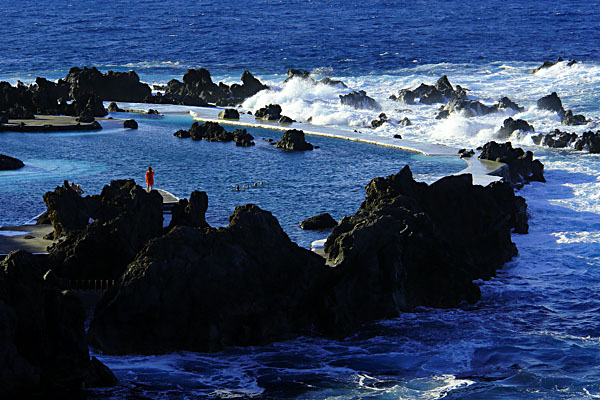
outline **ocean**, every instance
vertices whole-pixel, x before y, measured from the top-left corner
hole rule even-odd
[[[120,1],[102,5],[91,1],[26,1],[3,3],[0,35],[0,81],[32,83],[37,75],[58,80],[73,66],[96,66],[101,70],[136,71],[143,82],[162,84],[182,76],[188,68],[207,67],[216,82],[235,83],[246,68],[271,88],[245,101],[241,108],[253,111],[269,103],[281,104],[285,116],[319,125],[357,130],[366,137],[402,135],[406,139],[471,149],[497,138],[495,133],[507,116],[527,120],[539,134],[558,129],[579,133],[600,130],[600,2],[562,1],[529,2],[492,0],[428,2],[369,1],[365,2],[303,1]],[[534,145],[530,132],[509,137],[512,144],[530,150],[545,164],[546,183],[531,183],[518,191],[528,202],[530,233],[512,236],[520,254],[504,266],[492,280],[479,282],[483,298],[475,305],[455,310],[417,309],[398,318],[365,326],[354,335],[339,341],[305,337],[261,347],[233,348],[210,354],[184,352],[153,356],[98,356],[120,378],[118,387],[90,392],[90,398],[440,399],[600,399],[600,155],[568,149],[550,149]],[[321,148],[298,155],[281,154],[261,139],[279,137],[280,132],[252,128],[256,147],[240,149],[231,144],[184,141],[171,134],[192,124],[186,107],[169,107],[183,113],[162,117],[138,116],[139,131],[108,129],[92,133],[0,134],[0,152],[21,158],[29,166],[18,172],[0,172],[0,225],[22,224],[44,210],[41,194],[68,179],[81,183],[86,193],[97,193],[109,179],[129,177],[142,181],[145,165],[155,166],[157,185],[185,198],[194,189],[206,190],[210,199],[207,217],[211,225],[222,226],[235,205],[253,202],[273,212],[291,238],[306,248],[319,234],[302,232],[296,225],[301,219],[327,210],[336,218],[354,213],[364,198],[364,185],[373,177],[395,173],[408,163],[418,178],[429,182],[465,167],[458,157],[428,157],[383,147],[311,136],[306,139]],[[508,111],[470,118],[456,114],[445,120],[435,120],[440,105],[406,105],[388,99],[400,89],[435,83],[444,74],[452,84],[467,88],[469,98],[491,105],[504,95],[524,107],[524,112]],[[537,99],[556,91],[566,108],[591,120],[585,126],[563,127],[556,113],[537,109]],[[361,89],[381,103],[382,111],[359,110],[340,105],[338,95]],[[349,88],[314,85],[295,80],[284,84],[287,68],[308,69],[315,78],[330,77],[344,81]],[[385,124],[376,130],[368,127],[381,111],[395,122],[407,116],[413,125]],[[532,74],[532,69],[559,56],[579,61],[570,67],[564,62]],[[236,193],[234,185],[264,181],[264,186]]]

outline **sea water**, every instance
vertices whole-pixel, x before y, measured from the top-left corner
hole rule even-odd
[[[320,125],[344,127],[368,135],[394,136],[473,149],[496,137],[495,133],[507,117],[526,119],[541,134],[557,128],[577,133],[600,129],[600,57],[597,1],[498,1],[392,2],[276,1],[170,2],[130,1],[100,7],[94,1],[26,1],[1,4],[5,17],[0,32],[0,80],[31,82],[39,75],[58,80],[71,66],[96,65],[103,71],[135,69],[145,83],[165,83],[193,67],[208,67],[215,81],[235,83],[246,68],[272,88],[245,101],[242,110],[254,110],[272,102],[280,104],[286,116]],[[544,163],[547,182],[527,185],[517,193],[527,199],[530,228],[528,235],[512,235],[520,253],[491,280],[479,283],[483,297],[475,306],[453,310],[422,309],[364,327],[343,341],[303,338],[260,347],[232,348],[213,354],[183,352],[157,356],[97,356],[114,370],[121,383],[115,388],[91,392],[92,397],[239,398],[541,399],[591,399],[600,397],[600,156],[568,149],[554,150],[533,145],[531,134],[514,134],[510,142],[530,150]],[[138,131],[108,129],[98,132],[40,134],[0,133],[0,153],[13,155],[27,162],[24,170],[0,173],[0,224],[20,224],[44,209],[40,196],[67,178],[81,184],[88,193],[96,193],[112,178],[134,178],[141,182],[147,164],[155,167],[157,185],[185,198],[194,188],[209,193],[208,218],[210,225],[223,226],[235,206],[251,202],[273,212],[291,238],[305,247],[320,234],[303,233],[296,224],[308,216],[328,210],[336,219],[354,212],[364,197],[364,186],[371,177],[389,175],[408,163],[419,179],[430,180],[465,166],[458,158],[426,157],[381,147],[308,136],[321,149],[299,154],[282,153],[261,138],[278,138],[281,133],[251,129],[257,146],[247,149],[228,144],[197,142],[172,137],[174,130],[190,127],[190,116],[170,114],[162,118],[133,115],[141,125]],[[469,88],[468,97],[490,105],[505,95],[526,109],[522,112],[503,112],[469,119],[460,114],[436,121],[439,106],[407,105],[388,99],[400,89],[434,82],[445,73],[453,84]],[[557,114],[537,109],[536,100],[556,90],[566,108],[585,115],[591,122],[584,126],[563,127]],[[349,88],[312,85],[298,80],[283,84],[286,68],[305,68],[319,78],[327,76],[345,81]],[[339,105],[339,95],[363,89],[383,106],[381,111],[357,110]],[[373,130],[368,125],[383,111],[394,121],[407,117],[414,123],[407,127],[392,123]],[[559,56],[581,61],[569,68],[565,62],[531,75],[532,69]],[[259,181],[265,185],[236,193],[232,187]]]

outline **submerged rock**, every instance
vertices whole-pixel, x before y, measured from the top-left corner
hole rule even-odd
[[[364,90],[360,90],[349,93],[345,95],[339,95],[340,101],[342,105],[347,105],[352,107],[356,109],[363,109],[380,110],[381,108],[378,102],[374,99],[368,96]]]
[[[292,129],[284,132],[284,133],[281,139],[275,143],[275,147],[291,151],[298,151],[313,150],[313,145],[307,142],[306,143],[304,132],[301,130]]]
[[[24,167],[25,165],[21,160],[6,155],[0,154],[0,170],[14,170],[19,169]]]
[[[543,173],[544,165],[538,160],[534,160],[532,151],[525,152],[520,148],[513,148],[510,142],[500,144],[492,141],[485,144],[479,157],[481,159],[496,161],[504,163],[508,165],[508,173],[501,169],[502,176],[505,180],[517,186],[521,186],[532,181],[546,182]]]
[[[333,228],[337,225],[337,221],[328,213],[322,213],[315,216],[306,219],[299,224],[300,228],[304,230],[320,230]]]

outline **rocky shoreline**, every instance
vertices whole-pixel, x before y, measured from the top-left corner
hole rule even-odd
[[[510,233],[527,233],[526,200],[514,194],[513,184],[501,181],[485,187],[473,184],[470,174],[446,177],[430,185],[414,181],[408,165],[397,174],[372,180],[366,187],[366,199],[353,216],[343,218],[328,237],[325,247],[326,259],[292,242],[271,213],[251,204],[236,207],[226,228],[210,228],[204,217],[209,204],[206,193],[196,191],[173,207],[171,224],[163,229],[160,195],[147,192],[130,180],[112,181],[100,194],[82,197],[64,186],[44,194],[48,219],[54,227],[53,237],[61,240],[51,247],[47,258],[36,257],[22,251],[12,252],[1,262],[0,285],[8,295],[0,295],[0,309],[25,321],[32,329],[40,323],[51,324],[39,332],[61,332],[73,340],[56,349],[38,350],[44,354],[57,354],[62,369],[55,369],[45,361],[26,357],[40,344],[32,339],[24,341],[21,336],[4,336],[2,349],[16,349],[7,356],[12,361],[5,368],[14,373],[22,358],[31,364],[28,381],[11,381],[10,393],[46,393],[114,383],[114,378],[97,360],[89,360],[87,344],[106,354],[154,354],[184,350],[210,352],[230,346],[258,345],[308,334],[342,339],[366,323],[395,316],[419,306],[446,308],[477,302],[481,294],[474,280],[493,278],[496,270],[518,253]],[[117,281],[98,301],[87,333],[84,338],[82,305],[67,284],[70,280],[113,280]],[[64,320],[46,317],[34,311],[12,314],[22,302],[16,293],[26,293],[42,286],[46,300],[33,296],[28,303],[34,309],[70,317]],[[42,341],[53,347],[52,336]],[[4,371],[0,377],[13,376]]]
[[[0,372],[0,382],[9,394],[53,393],[114,384],[114,377],[98,360],[89,358],[88,345],[106,354],[157,354],[175,351],[213,352],[231,346],[260,345],[305,335],[344,338],[369,322],[396,317],[417,307],[453,308],[477,302],[481,295],[475,280],[492,278],[500,267],[518,253],[510,235],[528,233],[527,203],[515,193],[515,188],[532,181],[544,182],[543,165],[528,152],[493,142],[484,145],[479,158],[507,164],[499,172],[504,180],[485,186],[475,185],[470,174],[449,176],[429,185],[415,181],[408,165],[389,177],[374,178],[366,187],[366,197],[357,212],[336,222],[324,215],[302,223],[306,229],[334,228],[325,243],[325,258],[293,243],[270,212],[251,204],[237,206],[225,228],[212,228],[205,219],[209,196],[197,190],[173,207],[171,224],[163,228],[162,201],[157,192],[148,193],[131,180],[111,181],[99,195],[81,197],[65,186],[45,194],[46,217],[54,229],[47,259],[21,251],[12,252],[0,262],[0,310],[9,327],[0,339],[7,363]],[[214,84],[207,70],[189,70],[181,81],[171,80],[162,95],[154,95],[134,72],[101,74],[96,68],[73,69],[57,84],[38,78],[35,86],[0,86],[7,100],[0,106],[5,118],[33,117],[34,113],[63,113],[95,125],[94,118],[107,114],[102,102],[108,100],[144,103],[233,106],[267,87],[246,71],[242,76],[243,85]],[[505,97],[492,107],[467,99],[467,89],[452,86],[445,76],[433,86],[423,84],[414,90],[402,89],[395,100],[408,103],[443,104],[437,117],[444,118],[454,111],[479,115],[508,108],[517,110],[521,107]],[[116,282],[97,303],[87,333],[83,329],[83,307],[67,284],[71,280],[108,280]],[[241,128],[230,133],[214,122],[195,124],[174,134],[179,137],[252,146],[254,138]],[[313,150],[301,130],[289,129],[274,146],[287,150]],[[380,105],[362,90],[339,97],[342,104],[379,111]],[[253,117],[288,124],[278,105],[269,104]],[[580,116],[545,103],[556,103],[554,93],[539,105],[555,110],[567,124],[581,122]],[[508,119],[500,130],[508,138],[514,130],[534,130],[526,121]],[[581,147],[593,152],[597,137],[590,131]],[[235,121],[241,116],[231,108],[218,118]],[[308,74],[294,70],[287,79],[311,79]],[[373,128],[390,121],[381,113]],[[342,82],[331,81],[325,84],[345,86]],[[126,112],[115,104],[111,111]]]

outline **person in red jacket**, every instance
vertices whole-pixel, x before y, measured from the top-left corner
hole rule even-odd
[[[151,166],[148,166],[148,168],[145,176],[147,185],[147,191],[149,192],[151,191],[154,184],[154,180],[153,175],[154,177],[154,171],[153,171]]]

